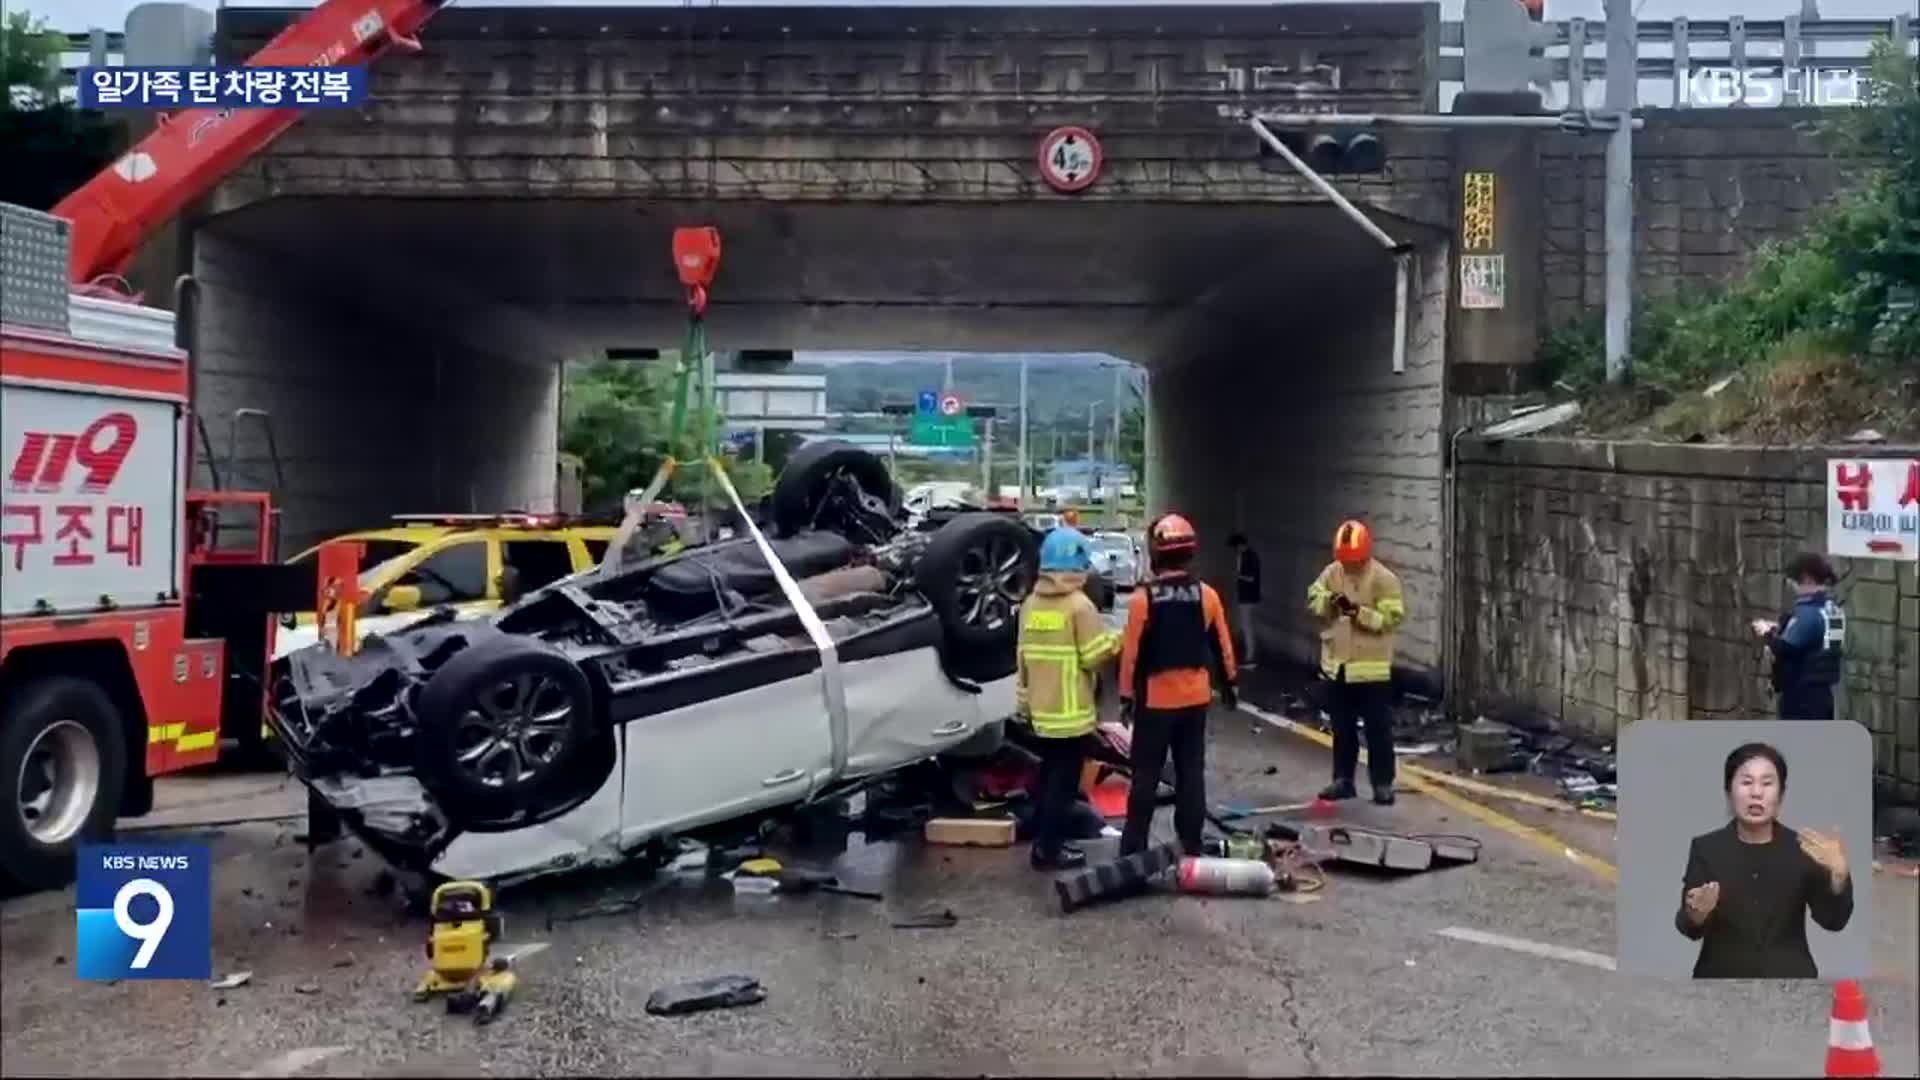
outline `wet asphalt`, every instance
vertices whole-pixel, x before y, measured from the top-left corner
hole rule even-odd
[[[1452,939],[1437,932],[1456,927],[1612,955],[1612,887],[1582,868],[1416,793],[1388,809],[1349,804],[1343,820],[1400,831],[1466,833],[1484,841],[1479,863],[1397,878],[1338,872],[1310,899],[1187,898],[1166,892],[1061,916],[1046,876],[1027,869],[1025,849],[964,849],[850,838],[846,851],[784,852],[790,864],[834,869],[846,884],[883,891],[884,903],[837,896],[741,896],[696,874],[649,878],[635,871],[605,871],[522,886],[504,894],[508,941],[549,943],[523,964],[520,996],[486,1029],[407,996],[423,964],[424,926],[369,889],[380,867],[350,839],[311,853],[293,839],[298,820],[198,829],[159,827],[141,835],[207,838],[216,851],[215,974],[249,969],[252,981],[231,991],[175,982],[86,983],[74,978],[72,894],[34,894],[0,904],[0,1068],[5,1074],[351,1076],[542,1074],[790,1075],[866,1074],[1191,1075],[1344,1074],[1609,1075],[1818,1075],[1824,1060],[1831,989],[1819,984],[1698,985],[1631,978],[1572,961]],[[1210,723],[1210,801],[1256,805],[1306,801],[1326,779],[1326,752],[1243,714],[1220,714]],[[1915,883],[1876,875],[1876,905],[1890,977],[1867,984],[1873,1033],[1888,1076],[1919,1072]],[[647,996],[673,981],[737,973],[760,978],[769,995],[760,1005],[672,1018],[646,1014]],[[196,784],[226,793],[173,816],[211,820],[230,802],[251,814],[298,811],[297,792],[274,777],[223,777],[172,782],[174,803],[194,804]],[[890,917],[931,906],[953,910],[959,921],[948,929],[893,929]],[[644,893],[631,912],[549,924],[547,916]],[[1606,826],[1584,823],[1575,842],[1603,848]],[[1171,839],[1170,811],[1163,809],[1156,832]]]

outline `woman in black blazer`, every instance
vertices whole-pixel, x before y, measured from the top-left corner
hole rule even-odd
[[[1675,922],[1680,934],[1702,943],[1692,975],[1696,978],[1818,978],[1818,971],[1806,941],[1806,915],[1822,928],[1837,933],[1847,926],[1854,908],[1845,850],[1838,836],[1790,829],[1777,821],[1787,781],[1787,764],[1776,749],[1760,742],[1739,747],[1727,757],[1723,774],[1732,819],[1726,826],[1692,839],[1683,880],[1683,897]]]

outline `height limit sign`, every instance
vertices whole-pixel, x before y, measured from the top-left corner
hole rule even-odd
[[[1042,177],[1050,187],[1064,194],[1086,190],[1098,177],[1104,159],[1098,139],[1085,128],[1068,126],[1055,129],[1041,140],[1038,155],[1038,164]]]

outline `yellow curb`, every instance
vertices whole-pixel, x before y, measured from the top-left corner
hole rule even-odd
[[[1609,882],[1618,882],[1617,868],[1605,860],[1574,848],[1549,833],[1525,824],[1428,781],[1426,776],[1438,775],[1409,765],[1405,777],[1407,787],[1526,842],[1556,858],[1565,858]],[[1324,733],[1243,704],[1241,708],[1275,726],[1304,737],[1325,748],[1332,748],[1332,737]],[[1363,749],[1359,760],[1364,763],[1368,757]]]
[[[1576,812],[1580,815],[1607,821],[1617,821],[1617,813],[1578,807],[1571,807],[1562,802],[1529,792],[1507,788],[1425,768],[1416,764],[1402,762],[1398,768],[1430,782],[1438,783],[1483,795],[1515,801],[1553,812]]]

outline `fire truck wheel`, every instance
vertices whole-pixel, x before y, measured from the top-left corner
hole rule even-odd
[[[590,762],[595,708],[585,673],[556,648],[539,639],[509,635],[486,640],[453,656],[433,674],[419,696],[421,776],[451,814],[464,818],[541,818],[554,809],[577,802],[583,793],[604,778],[604,770],[573,767],[586,753]]]
[[[0,713],[6,717],[5,731],[0,731],[0,869],[18,885],[38,889],[58,888],[73,880],[77,845],[110,838],[120,802],[126,767],[126,746],[119,713],[108,696],[98,685],[72,676],[49,676],[13,690]]]

